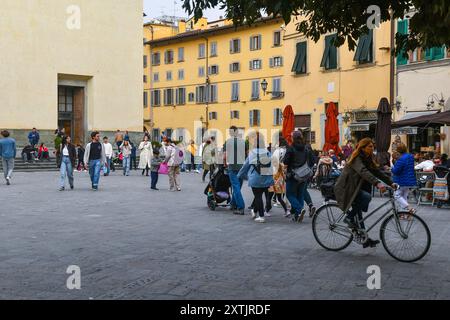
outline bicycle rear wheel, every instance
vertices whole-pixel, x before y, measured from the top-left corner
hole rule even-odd
[[[328,204],[323,206],[317,210],[312,222],[313,233],[316,240],[323,248],[332,251],[339,251],[344,249],[352,242],[353,238],[351,231],[343,225],[340,225],[338,220],[343,217],[343,211],[335,204]]]
[[[386,251],[395,259],[402,262],[414,262],[419,260],[427,254],[431,244],[431,234],[429,229],[425,222],[418,216],[414,214],[410,214],[404,219],[399,219],[397,225],[397,220],[393,214],[384,220],[380,229],[380,238]]]

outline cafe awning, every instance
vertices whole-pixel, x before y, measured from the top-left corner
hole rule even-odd
[[[445,111],[443,112],[439,112],[432,114],[424,115],[407,119],[401,120],[393,123],[391,128],[414,127],[425,127],[439,125],[450,125],[450,111]]]

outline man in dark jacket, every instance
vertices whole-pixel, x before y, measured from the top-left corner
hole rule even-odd
[[[295,177],[294,171],[304,166],[307,164],[309,168],[312,168],[314,164],[314,158],[311,150],[304,142],[302,133],[296,130],[293,134],[293,144],[287,151],[283,161],[287,167],[286,192],[287,197],[292,207],[291,211],[294,215],[293,221],[302,222],[305,214],[304,203],[307,190],[307,186],[310,176],[306,178],[303,182],[299,182]]]
[[[39,133],[36,128],[33,128],[31,132],[29,132],[28,136],[29,144],[34,148],[39,143],[40,137]]]

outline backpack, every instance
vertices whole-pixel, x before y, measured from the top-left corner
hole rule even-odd
[[[433,195],[434,199],[439,200],[447,201],[449,198],[449,194],[448,190],[447,179],[448,173],[444,176],[446,177],[440,178],[436,177],[434,182],[433,189]]]
[[[184,158],[184,154],[183,150],[182,150],[177,146],[173,146],[174,150],[174,163],[175,165],[179,165],[183,162]]]
[[[261,161],[261,156],[257,150],[257,160],[256,165],[253,165],[254,169],[260,176],[263,168],[268,169],[266,170],[271,169],[271,159],[270,152],[265,153],[267,154],[262,155],[262,157],[264,160],[265,161]],[[272,171],[270,174],[272,175]]]

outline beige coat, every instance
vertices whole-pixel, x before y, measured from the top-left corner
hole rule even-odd
[[[151,142],[149,141],[146,142],[142,141],[139,146],[140,154],[140,159],[138,168],[141,169],[146,169],[146,167],[151,168],[151,163],[153,152],[153,150]]]

